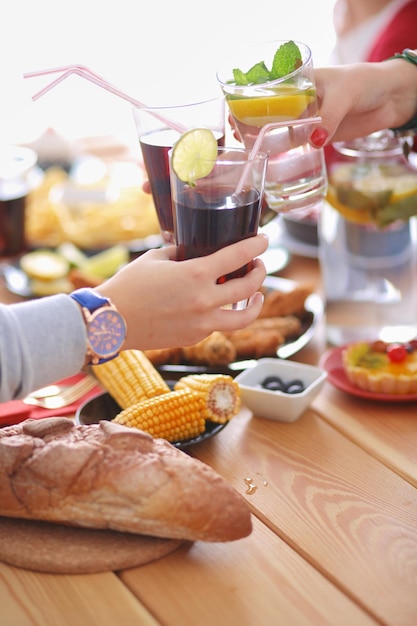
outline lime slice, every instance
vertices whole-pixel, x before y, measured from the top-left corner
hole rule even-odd
[[[57,247],[56,252],[66,259],[70,265],[78,268],[82,266],[88,259],[87,255],[82,252],[77,246],[70,242],[64,242]]]
[[[211,172],[214,166],[218,148],[216,139],[214,134],[210,129],[198,128],[185,132],[174,145],[171,159],[171,163],[173,170],[178,178],[182,181],[192,185],[199,179],[203,178]]]
[[[31,278],[43,280],[55,280],[60,279],[66,276],[69,270],[69,264],[67,260],[59,254],[52,251],[42,249],[23,255],[20,261],[20,265],[23,271]]]
[[[118,271],[120,267],[128,263],[129,261],[129,251],[124,245],[118,244],[107,249],[88,258],[81,267],[81,270],[88,275],[104,279],[110,277]]]

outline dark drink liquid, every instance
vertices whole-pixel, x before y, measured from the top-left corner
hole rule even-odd
[[[173,234],[174,230],[172,208],[168,152],[179,138],[179,134],[173,130],[169,129],[163,129],[141,136],[140,141],[144,164],[146,169],[157,214],[162,233],[169,233]],[[216,137],[219,146],[224,146],[224,135],[218,131],[213,131]]]
[[[237,197],[233,187],[220,186],[216,188],[203,186],[184,190],[174,202],[175,206],[174,218],[176,222],[177,259],[181,260],[208,255],[230,244],[257,234],[259,222],[261,197],[258,191],[254,189],[244,189]],[[247,265],[221,278],[218,282],[245,275],[251,267]]]
[[[0,256],[14,256],[26,251],[25,226],[25,212],[26,196],[22,197],[5,200],[0,200]]]

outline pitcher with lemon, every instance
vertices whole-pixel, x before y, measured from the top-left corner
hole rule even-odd
[[[385,130],[350,142],[334,144],[335,154],[328,167],[329,185],[327,199],[322,208],[319,225],[320,259],[326,303],[326,327],[328,339],[332,344],[339,345],[361,340],[376,340],[405,342],[417,337],[417,171],[406,157],[408,142],[394,136],[393,131]]]
[[[250,47],[244,50],[235,50],[230,59],[223,64],[218,71],[217,76],[227,103],[236,131],[246,148],[252,148],[259,134],[268,124],[288,121],[288,125],[267,131],[260,148],[269,155],[269,161],[264,194],[269,208],[277,213],[294,209],[306,209],[321,201],[326,193],[327,179],[323,151],[311,148],[309,138],[312,129],[311,123],[299,124],[304,119],[309,120],[318,114],[317,98],[313,74],[313,64],[311,51],[304,43],[290,41],[273,41]]]

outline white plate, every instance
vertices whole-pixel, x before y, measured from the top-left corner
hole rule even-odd
[[[266,233],[269,235],[270,247],[281,246],[287,249],[289,253],[310,258],[318,258],[318,246],[305,243],[290,236],[282,223],[282,220],[279,216],[263,227],[262,226],[261,231]]]
[[[268,249],[263,253],[260,257],[264,263],[266,268],[267,274],[272,274],[276,273],[280,271],[286,267],[289,261],[290,256],[288,251],[284,246],[269,245]]]

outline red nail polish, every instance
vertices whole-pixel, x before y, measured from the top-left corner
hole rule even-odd
[[[325,129],[321,128],[316,128],[311,134],[310,139],[311,143],[316,147],[319,148],[323,147],[323,146],[327,140],[329,135],[327,131]]]

